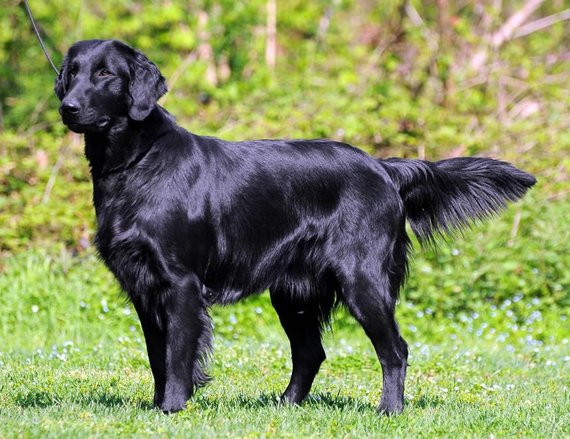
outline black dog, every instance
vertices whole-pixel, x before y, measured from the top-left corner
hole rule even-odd
[[[293,367],[291,380],[281,399],[296,404],[305,398],[325,356],[320,337],[322,327],[337,304],[345,305],[366,331],[376,350],[383,370],[383,391],[378,410],[388,414],[402,411],[408,351],[394,318],[394,307],[405,276],[409,243],[405,228],[406,217],[420,240],[430,240],[434,233],[450,231],[502,209],[508,201],[520,199],[536,179],[506,163],[485,158],[460,158],[434,162],[395,159],[377,160],[350,145],[326,140],[273,140],[233,142],[192,134],[177,125],[171,115],[155,103],[166,91],[165,81],[156,66],[142,54],[117,41],[89,40],[71,46],[54,87],[62,103],[60,110],[64,124],[77,133],[85,133],[85,152],[91,167],[97,223],[96,245],[103,259],[132,300],[142,324],[155,383],[154,403],[167,413],[181,410],[196,388],[209,379],[202,369],[212,338],[207,308],[212,303],[227,304],[267,289],[291,344]]]

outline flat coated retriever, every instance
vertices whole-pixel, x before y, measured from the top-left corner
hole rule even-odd
[[[456,158],[435,162],[396,159],[378,160],[347,144],[328,140],[266,140],[234,142],[195,135],[177,125],[174,118],[156,102],[167,90],[163,75],[143,54],[116,40],[92,40],[75,43],[69,50],[55,84],[63,123],[77,133],[85,133],[85,153],[91,168],[97,224],[96,245],[101,256],[135,306],[142,325],[155,384],[154,404],[166,412],[181,411],[197,387],[209,380],[204,369],[212,338],[211,325],[207,310],[212,303],[229,304],[268,289],[273,306],[290,341],[293,366],[291,378],[281,400],[298,404],[306,397],[325,355],[321,342],[321,331],[337,304],[345,305],[371,339],[383,369],[383,389],[378,411],[388,414],[402,411],[408,350],[394,318],[395,305],[405,277],[410,243],[405,229],[406,217],[420,241],[429,241],[435,235],[468,225],[471,220],[484,218],[523,196],[535,182],[534,177],[504,162],[483,158]]]

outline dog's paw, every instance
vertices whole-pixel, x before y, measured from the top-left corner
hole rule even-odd
[[[182,410],[186,407],[187,398],[181,395],[166,395],[164,399],[160,405],[160,409],[166,414],[170,414],[175,413]]]
[[[298,405],[302,403],[305,398],[306,395],[302,395],[296,394],[297,393],[290,391],[292,392],[286,392],[281,395],[279,399],[279,403],[284,406],[291,405]]]
[[[377,409],[378,413],[382,415],[390,416],[395,415],[402,413],[403,409],[403,403],[400,401],[386,401],[382,400],[379,405]]]

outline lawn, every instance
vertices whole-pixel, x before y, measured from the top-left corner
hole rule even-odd
[[[287,383],[291,366],[288,343],[266,294],[230,307],[213,307],[215,350],[209,369],[214,381],[198,392],[185,411],[168,417],[152,407],[152,380],[141,331],[135,313],[119,291],[112,278],[91,250],[75,257],[66,251],[29,250],[4,260],[0,280],[0,420],[0,437],[81,437],[85,436],[188,437],[311,437],[445,436],[500,437],[560,437],[570,435],[570,332],[565,279],[561,275],[568,253],[553,251],[568,245],[552,233],[562,229],[567,204],[537,204],[530,200],[522,210],[539,211],[561,220],[542,227],[540,214],[527,221],[515,243],[510,242],[510,269],[503,264],[498,237],[511,227],[513,208],[501,219],[476,228],[470,235],[441,245],[437,251],[417,249],[408,288],[403,293],[398,313],[402,333],[411,346],[404,415],[388,418],[376,415],[375,409],[381,390],[381,371],[368,339],[348,315],[340,309],[324,338],[328,359],[321,369],[308,401],[297,407],[281,407],[276,399]],[[441,288],[440,304],[421,299],[420,291]],[[488,299],[468,301],[462,297],[478,287]],[[484,293],[494,285],[500,285],[511,290]],[[492,241],[497,252],[484,249]]]

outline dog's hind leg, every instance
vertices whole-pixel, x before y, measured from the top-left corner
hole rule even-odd
[[[325,352],[321,342],[321,327],[322,321],[327,319],[332,307],[332,295],[330,302],[326,300],[320,304],[315,301],[305,302],[292,300],[287,292],[276,290],[271,290],[271,300],[290,342],[293,367],[290,381],[281,398],[283,402],[297,404],[303,401],[309,392],[321,364],[326,358]]]
[[[383,375],[383,389],[378,411],[387,415],[403,411],[404,393],[404,383],[406,374],[408,351],[406,343],[400,335],[399,329],[395,319],[395,304],[399,287],[403,280],[405,271],[405,260],[395,267],[392,262],[388,268],[383,264],[366,263],[358,264],[357,272],[350,275],[341,280],[341,293],[342,299],[351,313],[361,325],[372,342],[382,367]],[[402,252],[396,254],[405,255],[405,247]]]

